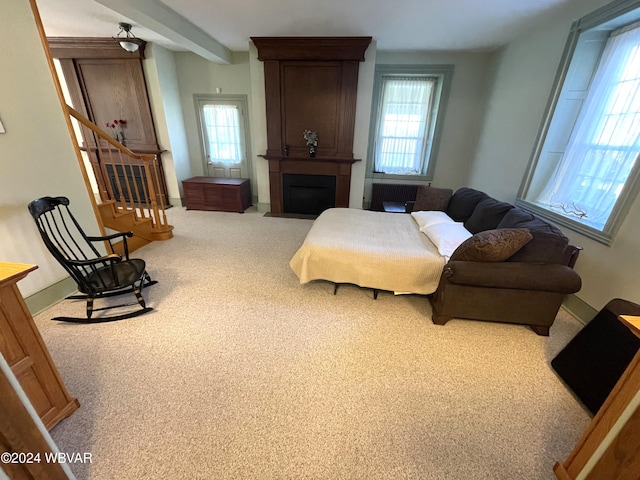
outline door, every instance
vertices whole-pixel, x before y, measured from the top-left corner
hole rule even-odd
[[[212,95],[210,96],[196,96],[196,103],[200,128],[200,136],[204,162],[204,171],[207,176],[226,178],[250,178],[247,132],[246,99],[239,97],[232,97],[221,95]]]

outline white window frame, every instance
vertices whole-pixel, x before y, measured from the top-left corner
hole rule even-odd
[[[606,224],[601,230],[555,212],[531,201],[536,185],[533,181],[534,175],[539,174],[555,164],[547,160],[549,156],[555,156],[559,161],[569,142],[569,136],[565,133],[559,133],[560,129],[553,123],[573,125],[579,115],[581,102],[585,98],[610,32],[636,21],[640,20],[640,0],[617,0],[579,19],[572,25],[556,76],[547,107],[524,179],[515,203],[535,213],[540,216],[584,235],[606,245],[610,245],[637,195],[640,188],[640,160],[636,162],[614,207]],[[577,88],[582,83],[585,88]]]
[[[443,127],[446,106],[450,90],[454,67],[453,65],[376,65],[374,80],[373,96],[367,162],[367,178],[384,179],[426,181],[432,181],[435,169],[436,159]],[[379,129],[381,122],[384,78],[399,78],[414,77],[426,77],[436,79],[436,84],[429,114],[430,118],[428,122],[429,129],[425,137],[422,155],[422,167],[418,174],[399,174],[375,172],[375,162],[376,142],[379,137]]]

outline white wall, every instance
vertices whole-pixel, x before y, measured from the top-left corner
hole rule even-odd
[[[470,168],[471,168],[475,150],[482,128],[482,123],[487,95],[488,81],[493,54],[478,52],[471,53],[457,52],[378,52],[376,63],[381,64],[453,64],[454,68],[451,90],[447,105],[440,145],[437,157],[433,185],[435,186],[455,189],[468,185]]]
[[[378,52],[374,40],[365,53],[365,61],[360,64],[354,138],[354,157],[363,161],[353,163],[350,199],[350,207],[361,208],[365,189],[366,162],[375,64],[455,64],[455,69],[435,174],[434,185],[456,188],[467,184],[470,165],[479,136],[486,98],[487,82],[493,55],[488,53],[433,52]],[[175,53],[179,77],[180,90],[190,153],[192,174],[200,176],[203,172],[203,161],[200,148],[193,98],[194,94],[215,93],[218,87],[223,93],[248,95],[250,108],[250,129],[253,169],[253,188],[262,210],[267,210],[269,202],[268,162],[258,156],[266,151],[266,112],[264,94],[264,75],[262,62],[257,59],[257,49],[250,43],[248,56],[234,53],[234,63],[230,65],[220,65],[209,62],[191,53]]]
[[[247,95],[251,103],[249,60],[248,53],[233,53],[233,64],[229,65],[216,64],[192,53],[184,52],[175,52],[174,56],[178,73],[180,96],[183,113],[190,160],[190,167],[192,175],[204,175],[204,160],[200,145],[197,121],[197,115],[193,95],[198,94],[222,94]],[[216,89],[220,89],[219,93]]]
[[[174,205],[181,205],[182,187],[181,181],[191,176],[191,164],[180,95],[176,65],[173,52],[155,44],[147,45],[145,52],[144,69],[152,113],[155,123],[155,129],[160,149],[165,151],[161,156],[170,202]]]
[[[0,63],[2,70],[0,77],[0,116],[7,132],[0,136],[0,261],[37,264],[39,268],[17,284],[24,296],[28,296],[66,278],[66,274],[44,247],[27,208],[28,202],[45,195],[70,197],[74,213],[89,233],[100,234],[81,174],[76,156],[32,14],[29,1],[4,2],[0,19]]]
[[[495,65],[496,70],[481,137],[476,156],[471,166],[469,184],[505,201],[514,201],[526,169],[569,30],[573,21],[608,3],[608,0],[575,0],[556,13],[545,27],[525,34],[517,41],[513,42],[501,51]],[[570,238],[573,244],[585,247],[575,268],[583,279],[583,288],[576,296],[598,311],[609,300],[616,296],[640,303],[638,284],[640,268],[640,256],[637,252],[640,235],[640,200],[636,199],[612,246],[608,247],[589,239],[566,228],[561,228]]]

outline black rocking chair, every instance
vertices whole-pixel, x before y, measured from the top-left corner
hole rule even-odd
[[[133,317],[149,312],[153,308],[147,307],[141,291],[144,287],[155,284],[147,274],[144,260],[129,258],[127,238],[133,236],[132,232],[118,233],[103,237],[87,236],[69,209],[69,199],[65,197],[45,197],[32,201],[28,206],[29,211],[35,221],[42,238],[48,250],[70,275],[76,283],[81,294],[67,297],[69,299],[86,299],[86,318],[56,317],[51,320],[84,323],[95,323],[119,320]],[[92,312],[136,305],[132,303],[93,308],[95,299],[115,296],[133,292],[141,309],[118,315],[92,317]],[[106,242],[110,249],[110,253],[103,257],[92,242]],[[124,257],[115,253],[112,242],[121,238],[123,243]]]

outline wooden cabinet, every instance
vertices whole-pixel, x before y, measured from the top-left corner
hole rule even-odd
[[[222,211],[243,213],[251,204],[251,189],[249,179],[222,178],[212,177],[195,177],[182,181],[184,190],[186,210],[203,210]]]
[[[33,265],[0,262],[0,350],[47,429],[50,429],[60,421],[73,413],[79,406],[78,401],[69,395],[56,367],[21,295],[16,283],[38,267]]]

